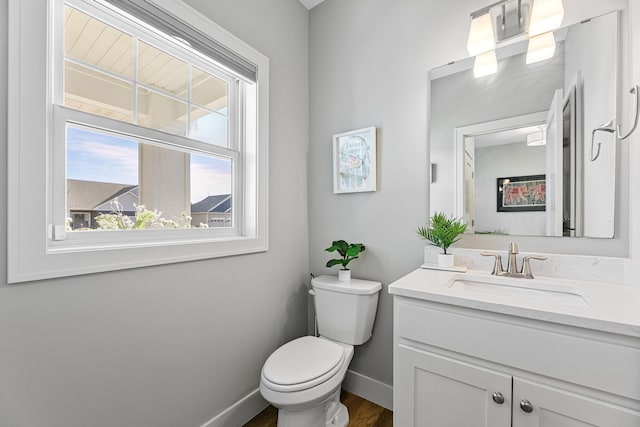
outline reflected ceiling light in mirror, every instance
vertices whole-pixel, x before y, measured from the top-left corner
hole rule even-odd
[[[541,130],[540,131],[534,132],[527,135],[527,146],[539,146],[546,145],[545,132]]]
[[[497,59],[496,55],[495,50],[490,50],[490,51],[482,53],[476,56],[473,70],[475,79],[477,78],[493,74],[497,72]]]
[[[467,49],[470,56],[475,56],[481,53],[495,49],[495,41],[492,21],[490,13],[487,11],[486,13],[476,16],[472,14],[472,20],[470,26],[467,44]]]
[[[531,15],[529,27],[529,36],[532,37],[557,29],[561,26],[564,15],[564,9],[562,0],[534,0]]]
[[[554,56],[556,48],[556,41],[553,32],[549,32],[531,38],[529,39],[526,60],[526,64],[530,64],[552,58]]]

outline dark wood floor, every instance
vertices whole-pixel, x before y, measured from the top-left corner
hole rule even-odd
[[[341,401],[348,408],[350,420],[349,427],[392,427],[392,421],[393,415],[392,411],[375,404],[349,392],[343,391],[341,397]],[[270,405],[243,427],[276,427],[277,423],[277,409]]]

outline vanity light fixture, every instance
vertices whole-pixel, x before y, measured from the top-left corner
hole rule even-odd
[[[527,146],[539,146],[546,145],[545,132],[542,130],[528,134],[527,137],[527,143],[526,141]]]
[[[529,64],[551,58],[555,52],[555,40],[552,31],[560,27],[564,16],[564,9],[562,0],[501,0],[486,7],[470,13],[472,19],[467,40],[467,49],[470,55],[475,57],[474,74],[476,78],[497,72],[497,62],[495,52],[495,47],[510,39],[518,39],[530,37],[526,61]],[[529,19],[529,10],[532,14]]]

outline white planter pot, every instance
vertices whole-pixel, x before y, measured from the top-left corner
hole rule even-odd
[[[338,280],[341,281],[350,281],[351,279],[351,270],[347,269],[347,270],[340,269],[338,273]]]
[[[454,255],[452,254],[438,254],[438,266],[444,268],[450,268],[454,266]]]

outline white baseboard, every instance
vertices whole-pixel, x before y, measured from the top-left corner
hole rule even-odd
[[[393,410],[393,387],[389,385],[351,370],[348,370],[342,385],[343,389],[366,399],[374,403],[390,410]]]
[[[263,410],[269,405],[262,397],[258,388],[213,418],[200,427],[218,427],[241,426],[245,424]]]

